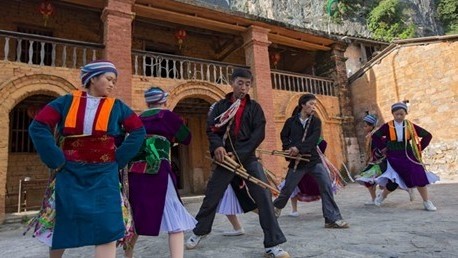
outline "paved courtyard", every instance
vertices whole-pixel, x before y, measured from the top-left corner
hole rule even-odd
[[[352,226],[348,229],[325,229],[320,202],[306,203],[299,203],[300,216],[296,218],[288,216],[290,205],[285,208],[279,221],[288,241],[281,246],[290,253],[292,257],[454,257],[458,257],[458,185],[457,181],[432,185],[429,189],[431,199],[438,208],[438,212],[428,212],[424,210],[419,194],[416,191],[416,199],[411,203],[406,191],[396,191],[379,207],[362,205],[369,197],[364,187],[352,183],[336,195],[336,199],[344,217]],[[185,257],[194,258],[247,258],[263,256],[262,233],[256,214],[251,213],[240,216],[246,232],[244,236],[232,237],[223,236],[222,232],[231,227],[225,216],[217,215],[212,233],[194,250],[185,250]],[[20,223],[0,225],[0,257],[16,258],[35,257],[47,257],[47,248],[29,235],[21,236],[25,226]],[[135,251],[135,257],[168,257],[167,234],[162,234],[158,237],[141,237]],[[94,250],[93,246],[67,250],[64,257],[92,257]],[[193,216],[197,213],[201,199],[197,197],[197,201],[186,201],[186,206]],[[118,257],[123,257],[121,248],[118,248]]]

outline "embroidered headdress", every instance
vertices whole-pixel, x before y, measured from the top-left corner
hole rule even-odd
[[[116,74],[116,76],[118,75],[117,70],[113,63],[109,61],[103,60],[97,60],[87,64],[81,68],[81,73],[80,77],[81,77],[82,84],[84,87],[88,87],[90,82],[90,79],[97,76],[105,73],[112,72]]]

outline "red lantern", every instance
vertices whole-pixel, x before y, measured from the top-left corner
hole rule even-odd
[[[181,51],[181,47],[183,43],[183,42],[187,35],[186,31],[183,29],[178,30],[175,34],[176,39],[177,38],[179,48]]]
[[[50,16],[54,14],[54,7],[50,1],[51,0],[45,0],[40,4],[39,8],[39,12],[43,15],[44,22],[44,26],[47,26],[47,22]]]
[[[279,52],[275,52],[271,54],[270,57],[271,61],[275,68],[277,68],[277,66],[279,62],[281,59],[281,54]]]

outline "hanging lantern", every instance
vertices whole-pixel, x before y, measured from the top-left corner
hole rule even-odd
[[[187,34],[185,30],[183,29],[178,30],[175,34],[175,38],[176,37],[179,48],[181,51],[181,48],[185,38],[186,38]]]
[[[47,22],[50,16],[54,14],[54,7],[50,0],[45,0],[40,4],[39,9],[39,11],[42,15],[44,20],[44,24],[45,28],[47,26]]]
[[[275,52],[270,55],[271,63],[273,64],[274,68],[277,68],[277,66],[279,62],[281,59],[281,54],[279,52]]]

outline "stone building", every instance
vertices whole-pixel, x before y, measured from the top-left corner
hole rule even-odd
[[[173,149],[173,160],[179,169],[180,191],[184,194],[202,194],[210,173],[210,162],[206,159],[208,147],[205,131],[205,119],[209,106],[231,90],[227,80],[235,67],[249,67],[254,75],[254,85],[251,94],[263,107],[267,120],[267,136],[261,148],[270,150],[281,149],[279,134],[285,119],[289,117],[302,93],[311,92],[318,95],[318,114],[324,124],[323,136],[329,143],[328,157],[340,168],[345,164],[353,170],[359,165],[359,152],[353,122],[344,58],[345,46],[336,39],[321,32],[303,29],[225,9],[210,9],[184,1],[152,0],[71,0],[51,1],[32,0],[24,1],[0,2],[0,128],[0,223],[6,213],[22,210],[24,200],[18,200],[19,192],[22,199],[24,189],[19,190],[19,182],[29,181],[44,185],[48,176],[47,168],[40,162],[28,137],[27,128],[34,115],[49,101],[80,87],[79,67],[94,59],[112,60],[120,71],[115,94],[138,112],[145,108],[142,92],[154,84],[170,92],[168,107],[181,115],[191,129],[194,138],[189,146]],[[280,157],[262,156],[263,164],[281,179],[285,170],[285,162]],[[29,201],[41,198],[41,193],[29,191],[26,196]]]

